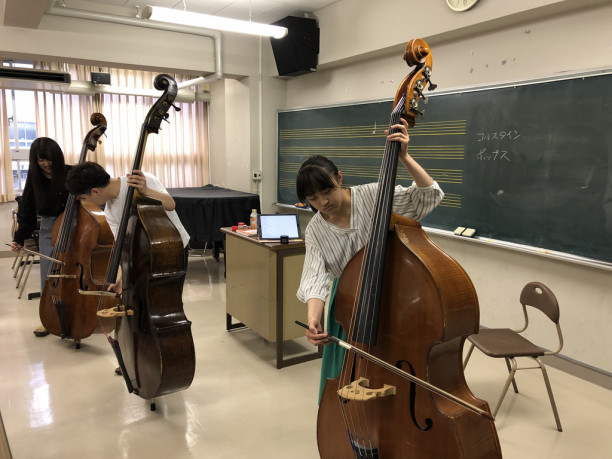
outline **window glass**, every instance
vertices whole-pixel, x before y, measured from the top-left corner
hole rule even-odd
[[[35,94],[33,91],[16,90],[6,90],[6,97],[9,132],[9,142],[11,151],[14,186],[16,194],[20,194],[23,190],[27,176],[29,161],[29,149],[33,141],[37,137],[36,129]],[[23,68],[33,68],[33,64],[28,63],[8,62],[4,61],[2,65]]]
[[[23,191],[28,174],[29,164],[29,160],[12,160],[12,166],[14,185],[14,190],[19,194]]]
[[[9,130],[11,150],[29,149],[33,140],[36,138],[36,123],[34,97],[34,91],[20,91],[16,90],[11,92],[11,97],[7,97],[7,101],[9,118]]]

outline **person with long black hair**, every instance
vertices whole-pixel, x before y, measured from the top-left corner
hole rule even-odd
[[[28,173],[23,193],[18,205],[18,211],[17,215],[18,227],[14,235],[11,246],[12,250],[17,251],[23,246],[25,240],[31,237],[36,228],[38,217],[40,217],[39,244],[39,252],[44,255],[51,256],[53,251],[51,237],[55,220],[64,210],[69,194],[65,186],[65,179],[70,166],[66,165],[62,149],[56,141],[47,137],[39,137],[32,142],[30,149]],[[40,257],[40,271],[41,293],[44,287],[51,261]],[[34,330],[34,334],[39,337],[46,336],[49,332],[41,326]]]

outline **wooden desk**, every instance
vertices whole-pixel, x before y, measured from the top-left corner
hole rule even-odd
[[[288,244],[259,242],[255,237],[248,237],[234,232],[229,228],[220,228],[225,236],[226,288],[226,330],[230,331],[239,328],[248,327],[270,342],[276,342],[277,354],[276,365],[279,369],[283,367],[317,358],[322,355],[322,349],[308,354],[286,359],[283,352],[283,342],[304,336],[304,329],[295,324],[294,320],[307,321],[307,306],[296,298],[296,292],[299,286],[305,253],[305,242],[292,242]],[[232,317],[241,322],[233,325]]]

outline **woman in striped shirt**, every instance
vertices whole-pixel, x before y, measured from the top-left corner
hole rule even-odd
[[[328,344],[327,334],[345,339],[344,332],[335,320],[333,299],[337,281],[349,260],[366,245],[370,234],[378,184],[374,183],[347,188],[342,186],[342,174],[332,161],[322,156],[312,156],[302,164],[296,179],[297,195],[302,202],[307,200],[316,212],[306,228],[305,235],[306,253],[302,275],[297,297],[307,304],[309,329],[306,333],[307,340],[314,345]],[[393,203],[393,212],[417,220],[429,214],[442,200],[444,193],[438,185],[429,175],[407,152],[409,140],[406,123],[402,118],[402,124],[394,125],[392,135],[386,131],[388,141],[400,142],[399,160],[414,179],[410,187],[396,186]],[[321,378],[321,392],[327,378],[335,378],[341,370],[344,350],[333,343],[324,348]],[[330,295],[326,332],[322,330],[321,321],[326,299]]]

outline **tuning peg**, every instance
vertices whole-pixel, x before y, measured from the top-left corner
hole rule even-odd
[[[423,99],[426,104],[428,102],[427,98],[423,93],[422,91],[424,86],[423,83],[424,80],[417,80],[414,89],[415,97],[419,97]]]
[[[173,108],[178,112],[179,111],[181,111],[180,107],[176,106],[178,105],[172,104]]]
[[[171,123],[168,121],[169,115],[168,113],[164,113],[163,118],[162,116],[162,121],[167,121],[165,122]]]
[[[410,100],[410,110],[415,112],[422,116],[423,116],[424,112],[424,110],[419,110],[418,107],[418,99],[416,98],[414,98]]]
[[[423,70],[424,79],[428,82],[429,85],[427,89],[431,91],[436,89],[437,85],[433,83],[432,82],[430,78],[432,73],[431,67],[427,66],[425,66]]]

